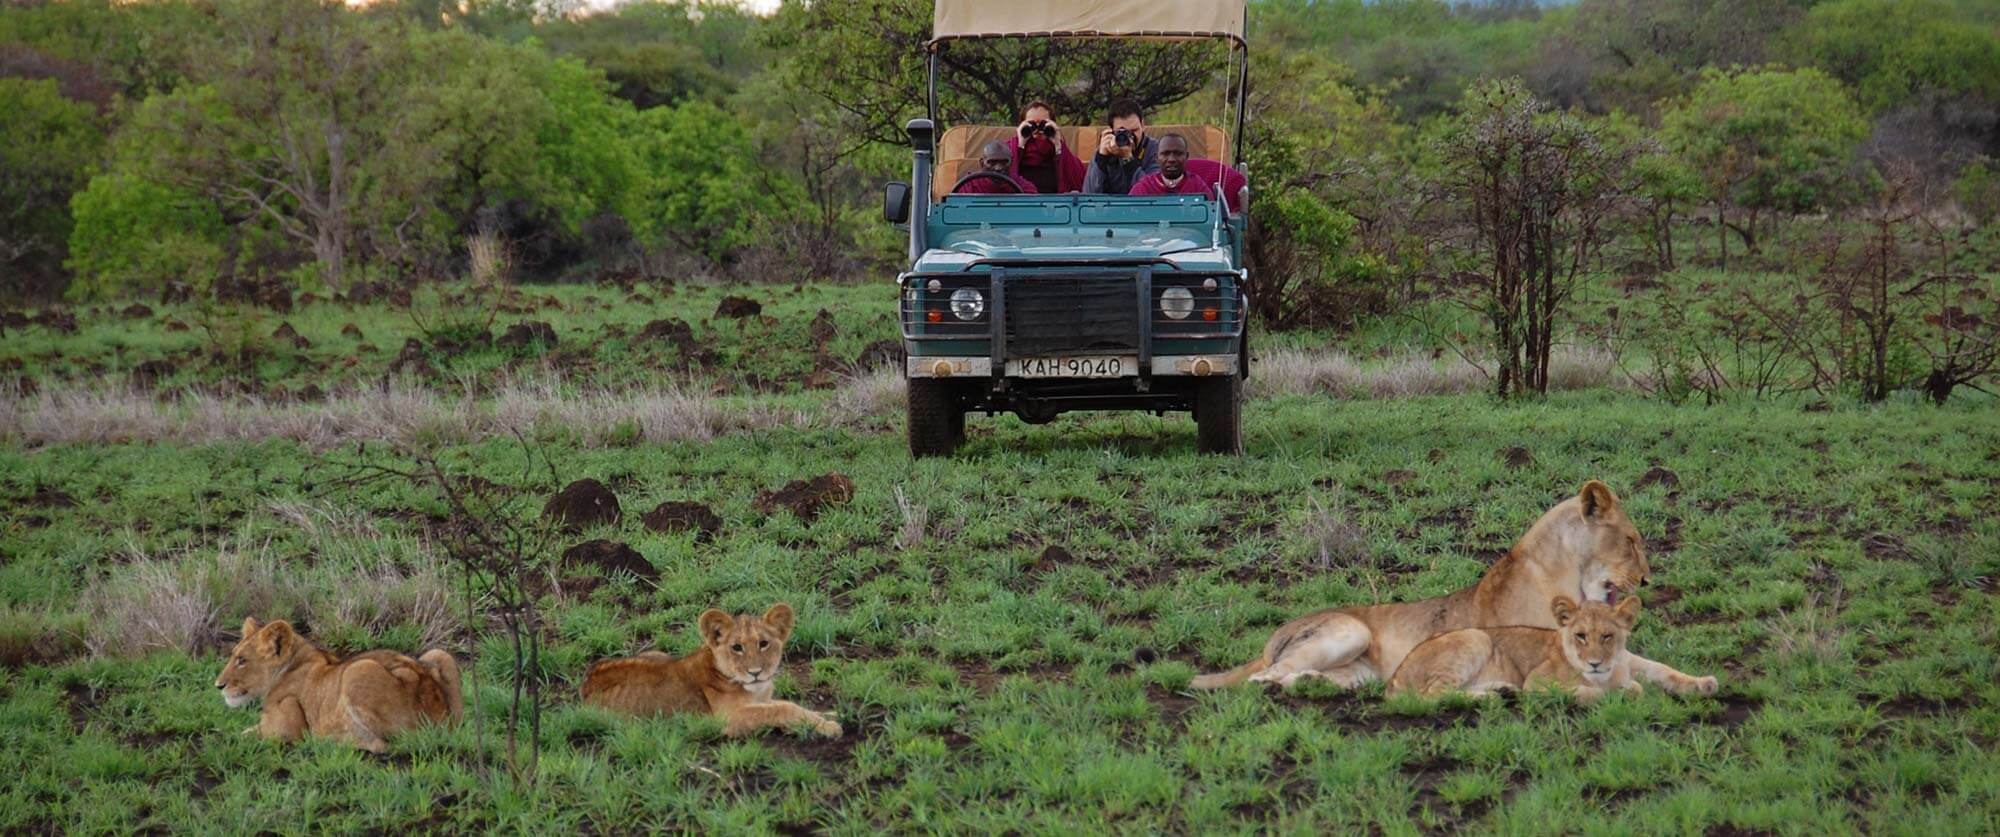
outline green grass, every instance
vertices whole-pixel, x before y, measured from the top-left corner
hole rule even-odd
[[[238,623],[273,567],[302,587],[275,585],[262,606],[309,618],[315,638],[341,650],[418,644],[424,582],[422,527],[436,501],[415,490],[344,487],[356,464],[394,462],[381,446],[314,451],[288,441],[0,447],[0,648],[39,648],[0,670],[0,830],[601,830],[1274,831],[1777,832],[1989,833],[2000,826],[2000,490],[2000,424],[1989,405],[1804,408],[1787,400],[1673,407],[1620,392],[1577,392],[1514,405],[1471,396],[1357,402],[1298,396],[1249,404],[1243,458],[1198,457],[1186,417],[1079,416],[1041,427],[975,416],[968,448],[952,461],[910,461],[894,420],[863,429],[788,425],[697,442],[596,441],[552,427],[531,439],[558,467],[524,476],[518,442],[503,438],[445,447],[449,466],[518,489],[525,517],[564,481],[593,476],[618,491],[624,521],[579,535],[627,541],[660,571],[657,584],[565,571],[565,592],[550,593],[544,759],[533,787],[478,776],[472,727],[419,730],[376,758],[321,741],[286,747],[239,734],[256,716],[224,707],[211,686],[221,658],[213,648],[88,657],[101,632],[84,614],[129,615],[143,566],[177,566],[190,590],[240,580],[211,594],[221,626]],[[1645,655],[1723,682],[1715,698],[1613,697],[1592,708],[1543,694],[1502,701],[1384,702],[1380,689],[1185,692],[1188,677],[1251,657],[1277,623],[1312,608],[1441,594],[1470,583],[1546,507],[1592,477],[1618,488],[1647,540],[1656,576],[1631,645]],[[573,686],[591,659],[647,647],[686,652],[702,609],[760,610],[782,598],[800,611],[779,693],[837,714],[849,735],[831,742],[786,732],[732,741],[708,718],[626,720],[576,705]],[[820,306],[835,311],[845,357],[889,328],[883,287],[807,287],[798,294],[758,287],[780,325],[716,326],[718,380],[810,370],[804,326]],[[291,320],[316,346],[297,366],[259,368],[267,387],[371,381],[400,346],[394,310],[313,306]],[[589,346],[608,386],[668,374],[674,358],[622,353],[601,325],[711,312],[722,290],[688,287],[654,307],[599,289],[550,291],[617,300],[551,318],[563,340]],[[80,335],[10,337],[4,349],[47,387],[120,354],[134,364],[192,337],[86,318]],[[755,510],[756,493],[833,470],[853,478],[858,496],[809,523]],[[501,646],[459,631],[448,644],[480,678],[467,703],[492,719],[506,707]],[[666,499],[706,502],[725,522],[714,541],[648,532],[637,518]],[[339,326],[352,318],[385,353],[342,371]],[[442,387],[515,362],[478,352],[447,364]],[[1328,514],[1359,532],[1360,543],[1322,554]],[[365,601],[379,589],[389,608],[332,613],[334,600]],[[384,563],[410,572],[370,584],[354,580]],[[1509,468],[1499,451],[1521,446],[1533,462]],[[793,393],[780,400],[810,408],[829,396]],[[1677,481],[1635,488],[1656,467]],[[1135,665],[1137,647],[1157,649],[1160,662]],[[74,505],[29,500],[59,489]]]

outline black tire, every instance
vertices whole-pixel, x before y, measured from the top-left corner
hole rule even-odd
[[[907,381],[907,425],[909,450],[913,457],[947,456],[954,452],[964,438],[964,415],[954,388],[947,382],[923,378],[912,378]]]
[[[1242,382],[1239,376],[1232,375],[1227,377],[1201,379],[1196,383],[1194,411],[1197,427],[1198,450],[1203,453],[1237,455],[1241,453],[1241,426]]]

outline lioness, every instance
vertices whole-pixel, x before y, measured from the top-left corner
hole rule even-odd
[[[1590,601],[1610,602],[1644,584],[1651,574],[1638,533],[1610,488],[1592,479],[1576,495],[1547,511],[1511,550],[1471,588],[1419,602],[1357,606],[1324,610],[1286,622],[1273,633],[1260,657],[1230,671],[1199,676],[1190,681],[1193,688],[1218,688],[1249,680],[1290,685],[1302,676],[1322,677],[1350,687],[1384,678],[1393,673],[1412,648],[1435,634],[1467,628],[1511,625],[1554,628],[1548,604],[1556,595],[1578,595]],[[1659,683],[1671,669],[1634,655],[1630,664],[1635,675]]]
[[[416,659],[388,650],[370,651],[341,660],[298,634],[287,621],[277,620],[261,625],[253,618],[245,618],[241,636],[215,683],[228,707],[239,708],[262,699],[261,721],[247,730],[275,740],[294,741],[309,733],[349,742],[377,754],[387,749],[386,738],[425,720],[443,723],[453,722],[464,714],[458,663],[448,652],[433,648]]]
[[[809,724],[818,732],[835,738],[843,734],[842,726],[827,716],[771,697],[775,678],[780,670],[783,647],[794,626],[794,612],[788,604],[777,603],[762,616],[732,616],[716,608],[704,612],[697,621],[703,638],[703,647],[682,659],[656,652],[599,661],[589,669],[581,686],[582,700],[593,705],[640,715],[680,712],[704,712],[726,720],[726,735],[739,736],[762,728]]]
[[[1388,690],[1391,695],[1415,692],[1430,696],[1458,690],[1475,695],[1528,687],[1564,689],[1588,703],[1614,691],[1640,692],[1642,686],[1633,679],[1627,642],[1640,611],[1640,599],[1628,596],[1614,606],[1593,602],[1579,604],[1566,596],[1557,596],[1550,606],[1558,629],[1511,627],[1457,630],[1434,636],[1414,648],[1391,677]],[[1668,669],[1666,688],[1676,694],[1715,692],[1715,677],[1693,677]]]

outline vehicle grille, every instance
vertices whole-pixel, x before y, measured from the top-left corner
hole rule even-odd
[[[1104,354],[1136,352],[1139,344],[1140,324],[1134,276],[1098,277],[1010,277],[1006,280],[1005,321],[1007,353],[1011,358],[1071,354]]]

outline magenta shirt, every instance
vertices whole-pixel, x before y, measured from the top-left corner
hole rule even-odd
[[[1185,172],[1181,180],[1173,187],[1167,186],[1165,179],[1158,171],[1142,178],[1134,184],[1129,194],[1137,196],[1178,194],[1212,196],[1213,192],[1208,182],[1191,172]]]

